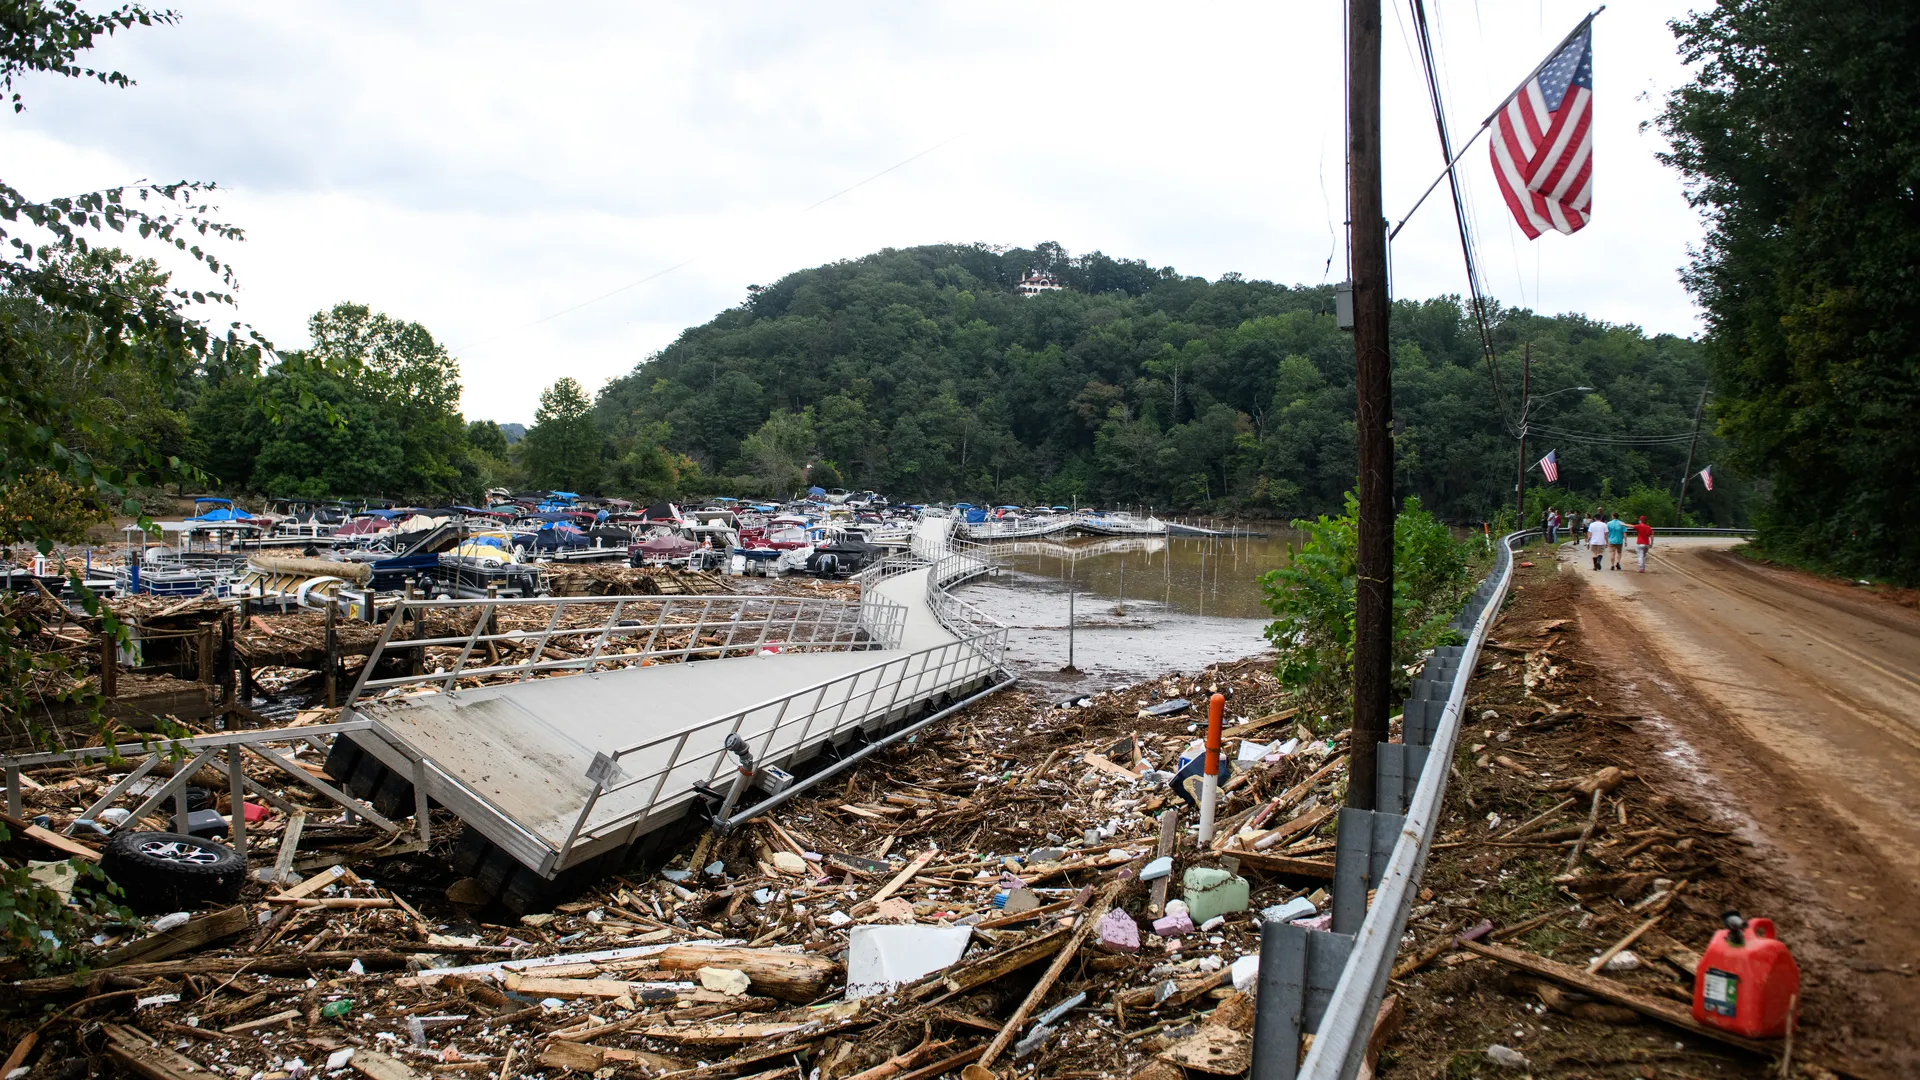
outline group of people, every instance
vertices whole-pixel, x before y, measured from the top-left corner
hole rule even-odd
[[[1616,513],[1610,515],[1605,509],[1596,508],[1589,516],[1573,510],[1568,519],[1563,519],[1557,508],[1549,507],[1543,516],[1542,525],[1549,544],[1557,544],[1560,530],[1566,524],[1570,535],[1579,535],[1582,521],[1595,571],[1601,570],[1603,562],[1610,557],[1609,569],[1619,571],[1624,569],[1622,564],[1627,535],[1631,532],[1639,572],[1646,572],[1648,552],[1653,542],[1653,528],[1641,514],[1637,523],[1630,525],[1622,521]]]

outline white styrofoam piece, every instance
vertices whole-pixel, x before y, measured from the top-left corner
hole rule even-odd
[[[960,960],[971,938],[972,928],[910,925],[868,925],[852,928],[849,941],[847,999],[852,1000],[883,993],[928,974],[951,966]]]

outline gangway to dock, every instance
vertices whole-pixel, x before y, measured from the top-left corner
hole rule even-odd
[[[764,597],[600,597],[545,600],[408,600],[390,622],[341,718],[370,724],[341,736],[328,760],[329,774],[350,773],[355,793],[390,807],[411,806],[417,788],[465,823],[455,865],[515,909],[543,904],[566,875],[589,877],[689,818],[725,829],[738,822],[720,814],[754,803],[748,787],[778,798],[804,788],[809,775],[1012,681],[1006,670],[1007,629],[946,592],[952,585],[990,570],[989,562],[954,545],[949,522],[932,519],[916,533],[912,549],[868,568],[859,601]],[[388,650],[419,658],[427,647],[460,650],[448,667],[380,677],[375,668]],[[490,615],[522,603],[553,609],[544,629],[489,633]],[[473,628],[465,635],[426,639],[401,636],[435,614]],[[503,642],[535,642],[531,659],[510,664],[488,660]],[[770,777],[797,774],[791,787]]]

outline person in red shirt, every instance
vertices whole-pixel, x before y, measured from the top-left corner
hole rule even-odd
[[[1648,552],[1653,542],[1653,529],[1644,515],[1640,515],[1636,524],[1631,527],[1634,533],[1634,544],[1639,572],[1646,572]]]

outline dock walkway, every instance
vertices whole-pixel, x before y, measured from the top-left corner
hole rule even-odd
[[[546,879],[627,845],[686,816],[707,783],[723,790],[734,779],[737,760],[724,746],[731,735],[743,740],[757,766],[775,765],[798,772],[810,760],[1008,680],[1003,671],[1005,633],[944,592],[947,586],[986,570],[986,561],[952,551],[944,531],[929,531],[916,557],[899,557],[877,574],[860,602],[848,605],[873,632],[850,638],[839,623],[792,651],[762,628],[764,645],[724,659],[618,667],[519,681],[356,700],[342,719],[366,718],[373,727],[346,736],[397,776],[424,782],[425,792],[525,868]],[[426,674],[415,683],[455,685],[458,680]],[[726,628],[739,631],[738,611]]]

